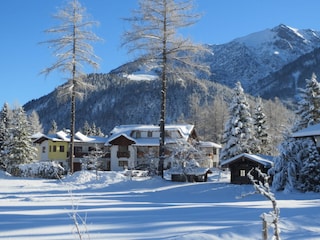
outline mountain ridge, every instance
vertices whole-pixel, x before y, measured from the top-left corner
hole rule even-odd
[[[320,43],[320,32],[309,29],[300,30],[281,24],[271,29],[267,29],[238,38],[224,44],[214,45],[208,45],[214,54],[208,54],[202,61],[209,63],[212,74],[210,79],[191,82],[176,82],[168,84],[168,102],[167,119],[168,123],[190,119],[192,115],[191,107],[192,103],[191,97],[196,95],[199,99],[199,107],[209,103],[219,94],[227,101],[231,99],[235,82],[240,81],[246,93],[253,96],[260,96],[267,99],[279,98],[284,102],[292,103],[297,95],[299,88],[304,86],[304,80],[314,72],[319,73],[317,69],[318,63]],[[160,92],[160,81],[147,79],[138,82],[129,77],[141,73],[141,69],[133,63],[129,62],[107,73],[95,74],[88,74],[88,81],[97,87],[95,91],[86,91],[84,101],[76,101],[77,129],[83,126],[84,121],[95,122],[96,126],[103,126],[103,131],[107,132],[117,125],[134,123],[157,124],[159,120]],[[27,103],[23,106],[28,113],[34,110],[38,112],[40,120],[46,132],[48,131],[52,120],[56,121],[59,127],[69,127],[69,104],[58,102],[56,90],[40,98]]]

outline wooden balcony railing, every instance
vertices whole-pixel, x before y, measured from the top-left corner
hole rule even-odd
[[[117,157],[120,158],[130,158],[130,152],[129,151],[125,152],[119,152],[118,150],[117,155]]]

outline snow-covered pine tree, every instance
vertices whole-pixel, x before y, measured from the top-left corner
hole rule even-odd
[[[10,135],[5,144],[6,156],[6,163],[7,171],[11,172],[17,165],[30,162],[36,158],[37,154],[37,149],[33,146],[32,141],[30,137],[31,136],[30,127],[25,111],[22,107],[18,107],[13,110],[13,117],[9,129]]]
[[[10,108],[8,103],[4,103],[3,107],[0,113],[0,168],[4,170],[6,169],[6,142],[10,135],[9,132],[10,122],[12,118],[12,112]]]
[[[97,128],[94,122],[91,127],[91,131],[90,135],[96,136],[97,130]]]
[[[315,74],[313,72],[311,79],[306,79],[306,85],[305,89],[300,89],[300,95],[301,99],[298,103],[298,109],[296,112],[300,119],[300,120],[293,131],[297,131],[307,127],[315,124],[320,123],[320,85]]]
[[[257,100],[253,117],[254,137],[254,138],[257,142],[256,147],[257,147],[255,152],[253,153],[258,153],[262,154],[269,155],[271,154],[270,139],[268,133],[268,129],[266,120],[266,116],[264,112],[263,107],[262,99],[259,97]]]
[[[31,134],[40,133],[44,132],[43,131],[42,124],[40,122],[38,113],[36,111],[32,111],[30,115],[28,116],[28,120],[30,124],[30,128]]]
[[[319,155],[317,152],[314,142],[308,138],[301,138],[297,139],[290,137],[286,137],[281,145],[280,156],[275,159],[274,176],[273,187],[277,190],[284,190],[291,191],[295,189],[303,191],[319,191]],[[320,122],[320,86],[314,73],[310,79],[306,79],[306,88],[301,90],[300,100],[298,103],[298,109],[296,112],[298,119],[293,127],[293,132],[300,130]]]
[[[49,132],[47,133],[52,134],[53,134],[57,132],[58,131],[58,127],[56,121],[54,120],[51,121],[51,126]]]
[[[291,192],[295,190],[308,191],[312,188],[309,184],[317,182],[319,177],[317,176],[318,170],[315,171],[314,166],[320,166],[320,164],[315,162],[319,161],[319,155],[316,148],[315,144],[313,140],[309,138],[301,138],[297,139],[292,137],[290,131],[286,135],[284,140],[281,144],[279,149],[280,155],[274,159],[275,164],[273,168],[270,170],[270,174],[274,175],[273,181],[272,185],[275,190],[279,191],[283,190],[287,192]],[[305,185],[304,181],[308,181],[307,185]],[[308,173],[307,170],[312,170],[312,172]],[[312,187],[316,189],[317,185]],[[311,179],[315,177],[315,181]],[[296,126],[292,127],[296,129]]]
[[[221,151],[220,158],[222,161],[233,157],[239,154],[244,153],[251,153],[253,148],[252,147],[253,140],[252,129],[252,123],[253,121],[250,112],[250,108],[240,82],[237,82],[234,91],[234,96],[230,106],[229,107],[229,112],[230,116],[225,126],[225,131],[224,131],[222,144],[224,145]]]
[[[315,142],[310,138],[308,138],[302,142],[302,146],[303,150],[301,158],[303,159],[302,164],[301,170],[299,172],[299,185],[296,187],[303,192],[313,191],[314,192],[320,192],[320,160],[319,162],[320,157]]]
[[[100,136],[101,137],[105,136],[100,127],[97,127],[96,130],[95,136]]]
[[[89,136],[91,132],[91,128],[88,122],[89,121],[85,121],[83,126],[82,129],[82,133],[87,136]]]
[[[292,162],[294,162],[294,160],[295,156],[292,156],[292,150],[294,145],[295,147],[295,139],[291,137],[291,133],[292,132],[288,131],[284,134],[284,141],[280,144],[279,149],[279,154],[274,160],[274,164],[273,168],[270,169],[269,172],[273,177],[272,188],[277,191],[281,191],[285,190],[291,192],[293,189],[292,183],[296,182],[297,178],[291,179],[289,179],[293,177],[295,170],[294,170]],[[289,165],[291,170],[289,172]]]

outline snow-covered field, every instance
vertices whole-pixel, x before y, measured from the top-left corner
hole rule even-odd
[[[262,239],[260,214],[271,211],[271,203],[260,195],[240,196],[254,190],[250,185],[232,185],[228,183],[228,175],[214,173],[206,183],[178,183],[164,180],[158,177],[150,178],[130,178],[116,172],[100,172],[98,180],[94,172],[78,172],[61,180],[26,179],[11,177],[0,171],[0,239],[42,239],[79,239],[73,218],[73,214],[78,214],[77,220],[79,224],[82,239],[109,239],[113,240],[148,239],[192,240],[223,239]],[[320,239],[320,194],[312,193],[276,193],[280,210],[281,239]],[[81,224],[81,218],[85,223]]]

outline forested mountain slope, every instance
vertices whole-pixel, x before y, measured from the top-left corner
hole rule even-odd
[[[132,80],[125,77],[121,77],[116,74],[90,74],[87,79],[95,86],[95,90],[87,92],[83,100],[77,102],[76,109],[77,129],[81,128],[85,122],[94,123],[101,128],[103,132],[108,133],[115,125],[136,123],[147,124],[158,124],[160,115],[160,94],[161,84],[159,80],[145,80],[141,79],[137,80]],[[200,101],[201,105],[212,101],[217,92],[221,92],[230,99],[231,95],[231,90],[219,84],[208,81],[196,81],[192,82],[177,82],[168,84],[167,104],[167,123],[175,122],[179,119],[186,119],[191,117],[191,101],[190,96],[194,94],[200,97]],[[31,101],[23,107],[28,111],[34,110],[38,113],[45,130],[48,131],[52,120],[56,121],[59,128],[68,128],[70,123],[70,102],[60,102],[57,98],[57,92],[55,91],[36,100]]]
[[[212,53],[198,59],[205,64],[209,64],[212,74],[207,80],[195,80],[191,82],[179,81],[168,83],[167,104],[167,123],[186,121],[198,124],[202,121],[202,129],[210,124],[210,119],[202,120],[205,112],[209,112],[214,99],[218,96],[227,103],[231,100],[232,89],[237,81],[240,81],[246,93],[253,96],[260,96],[266,99],[273,99],[277,98],[291,106],[300,88],[304,88],[306,78],[311,77],[312,73],[319,73],[320,36],[319,32],[311,30],[298,30],[282,24],[281,25],[242,37],[236,39],[228,43],[219,45],[207,45],[212,49]],[[96,74],[89,74],[88,79],[97,89],[86,92],[84,100],[77,102],[76,119],[77,124],[76,129],[80,129],[85,121],[96,124],[106,135],[115,125],[136,123],[153,124],[158,124],[160,115],[160,81],[156,79],[151,80],[147,76],[144,80],[137,73],[142,70],[130,62],[108,73]],[[59,128],[68,128],[70,124],[70,102],[60,102],[57,98],[57,91],[53,92],[36,100],[29,101],[24,107],[27,112],[36,110],[44,127],[45,131],[48,131],[53,120],[57,122]],[[134,80],[127,75],[134,74],[139,77]],[[228,106],[219,104],[224,108]],[[143,74],[152,74],[147,72]]]

